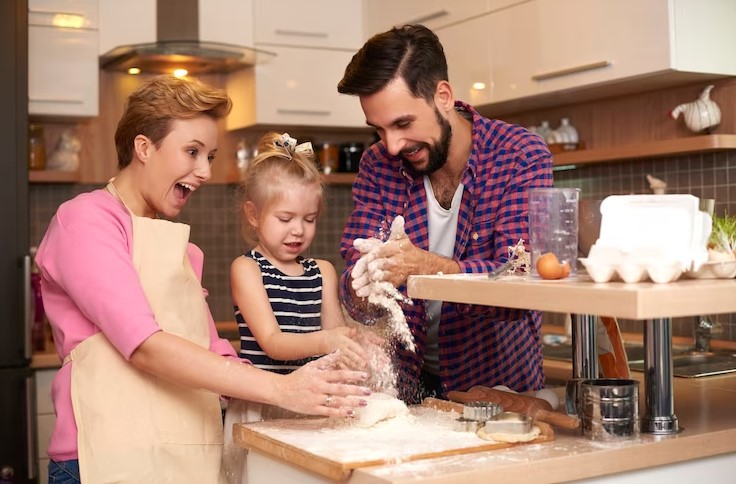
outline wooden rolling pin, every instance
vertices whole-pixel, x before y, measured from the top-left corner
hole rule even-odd
[[[457,413],[461,416],[463,415],[463,405],[452,401],[444,400],[432,397],[426,397],[422,402],[422,406],[433,408],[437,410],[448,412],[452,412],[453,411]]]
[[[505,411],[512,411],[527,415],[538,421],[546,422],[561,428],[574,429],[580,427],[580,420],[576,417],[553,411],[551,405],[545,400],[534,397],[493,389],[481,386],[474,386],[468,392],[452,391],[447,394],[449,400],[462,403],[473,401],[486,401],[502,405]]]

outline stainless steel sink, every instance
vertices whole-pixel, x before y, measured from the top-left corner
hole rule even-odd
[[[719,350],[707,352],[697,352],[685,347],[672,347],[673,376],[691,378],[736,372],[736,351]],[[543,344],[542,349],[544,358],[553,360],[572,361],[572,347],[570,343],[563,343],[559,344]],[[625,343],[624,346],[628,356],[630,369],[636,371],[644,371],[644,346],[640,343]]]
[[[673,375],[677,377],[692,378],[736,372],[736,354],[732,351],[693,352],[689,351],[685,353],[673,355]],[[631,370],[643,371],[644,367],[643,361],[630,364]]]

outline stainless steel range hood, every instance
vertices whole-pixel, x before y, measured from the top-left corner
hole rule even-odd
[[[156,0],[157,30],[155,43],[123,45],[114,48],[100,57],[100,67],[106,70],[126,72],[133,68],[140,69],[140,73],[151,74],[173,73],[177,69],[186,69],[189,75],[219,73],[226,73],[254,65],[260,58],[273,56],[274,54],[249,47],[209,41],[199,38],[199,0]]]

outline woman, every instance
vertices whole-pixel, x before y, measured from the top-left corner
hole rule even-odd
[[[104,189],[82,194],[60,206],[38,250],[36,261],[42,273],[42,295],[63,365],[51,388],[57,419],[48,449],[50,482],[190,482],[213,483],[221,480],[220,469],[223,435],[218,394],[271,404],[302,413],[335,416],[352,416],[354,407],[366,404],[367,388],[343,383],[366,381],[366,373],[332,369],[330,356],[314,362],[289,375],[279,375],[242,364],[227,341],[219,339],[200,284],[203,262],[203,252],[188,242],[189,226],[160,219],[177,217],[191,195],[211,177],[211,165],[217,150],[217,121],[228,114],[231,104],[225,93],[194,81],[165,76],[148,81],[130,96],[115,135],[120,172]]]

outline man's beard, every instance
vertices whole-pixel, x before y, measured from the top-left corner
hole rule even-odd
[[[420,143],[418,147],[427,149],[428,153],[428,163],[426,168],[422,170],[416,168],[400,154],[407,172],[413,176],[419,176],[428,175],[442,168],[447,162],[450,144],[452,136],[452,129],[448,121],[442,117],[439,111],[435,107],[435,112],[438,123],[441,129],[440,139],[432,145],[425,143]]]

